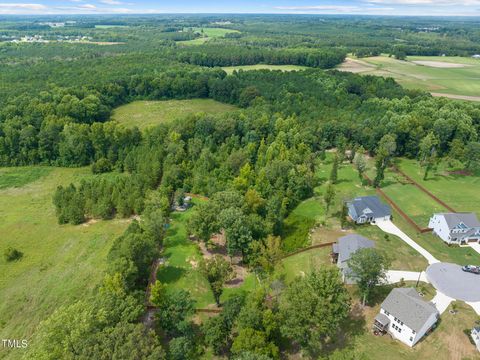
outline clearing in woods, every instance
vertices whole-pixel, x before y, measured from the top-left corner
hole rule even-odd
[[[131,127],[136,126],[141,129],[143,129],[171,121],[175,119],[184,117],[188,115],[197,113],[218,114],[236,110],[235,106],[223,103],[210,99],[192,99],[190,100],[145,101],[137,101],[121,106],[114,110],[111,119],[127,126]]]

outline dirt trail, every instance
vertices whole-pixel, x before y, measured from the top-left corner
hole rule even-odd
[[[439,93],[431,92],[431,95],[435,97],[446,97],[452,99],[469,101],[473,101],[480,102],[480,96],[475,96],[457,95],[453,94]]]

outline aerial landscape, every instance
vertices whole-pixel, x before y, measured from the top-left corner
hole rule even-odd
[[[376,0],[251,2],[183,1],[168,5],[153,1],[67,1],[39,0],[34,3],[0,3],[0,359],[239,360],[319,359],[324,360],[469,360],[480,359],[480,0]]]

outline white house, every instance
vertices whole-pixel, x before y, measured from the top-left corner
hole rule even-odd
[[[374,223],[381,220],[391,220],[391,210],[389,206],[381,202],[377,196],[366,196],[364,197],[358,197],[354,199],[347,202],[348,212],[350,218],[358,224],[370,223]]]
[[[389,294],[382,304],[379,314],[375,317],[373,329],[382,333],[388,332],[394,338],[411,347],[412,347],[426,334],[432,329],[437,322],[439,317],[439,313],[433,304],[422,299],[418,293],[414,288],[395,288]]]
[[[462,244],[473,241],[479,242],[480,238],[480,223],[474,213],[439,213],[433,215],[430,219],[429,224],[429,228],[433,229],[433,233],[440,237],[444,241],[449,244]]]
[[[480,327],[474,327],[471,332],[471,335],[472,339],[476,345],[478,351],[480,351]]]

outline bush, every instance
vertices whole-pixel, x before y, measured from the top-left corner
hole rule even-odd
[[[92,173],[97,174],[106,173],[112,171],[112,165],[110,161],[108,159],[104,158],[101,158],[95,162],[92,166]]]
[[[15,261],[20,259],[23,257],[23,253],[16,249],[11,247],[8,247],[4,252],[4,257],[7,262]]]

